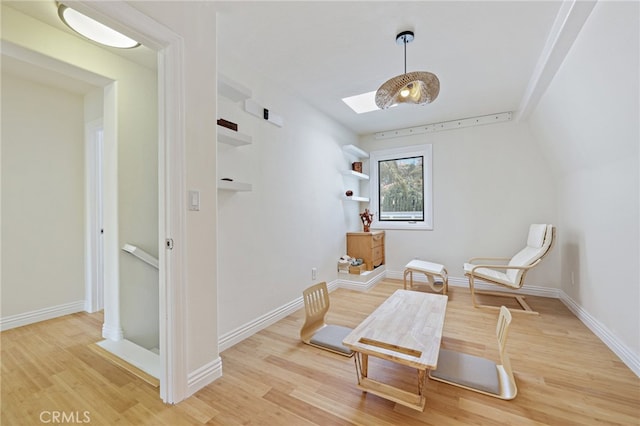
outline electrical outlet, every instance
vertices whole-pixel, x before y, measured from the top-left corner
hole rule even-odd
[[[311,276],[312,280],[316,280],[317,278],[317,268],[313,267],[311,270]]]

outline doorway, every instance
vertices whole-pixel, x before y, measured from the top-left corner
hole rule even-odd
[[[160,395],[163,401],[173,403],[183,400],[187,393],[187,372],[185,348],[185,323],[184,294],[185,270],[184,265],[185,219],[181,209],[184,196],[184,121],[182,112],[184,108],[184,84],[182,63],[183,49],[182,39],[170,30],[123,2],[76,2],[88,16],[101,16],[100,20],[108,25],[115,24],[121,29],[129,28],[143,44],[157,52],[158,66],[158,101],[157,106],[158,120],[156,140],[158,149],[157,186],[157,244],[159,263],[158,269],[160,366]],[[115,251],[109,244],[109,229],[119,229],[108,222],[110,216],[106,211],[111,205],[104,201],[104,228],[105,289],[109,286],[109,269],[107,265],[110,257],[117,263],[120,249],[116,244]],[[112,90],[105,90],[105,96],[117,97],[116,83],[99,75],[88,73],[94,85],[100,87],[111,86]],[[105,158],[110,145],[107,130],[112,123],[116,127],[121,116],[104,117],[103,145]],[[32,62],[34,52],[41,51],[37,41],[30,36],[22,44],[24,50],[32,49],[25,55]],[[66,63],[53,70],[56,76],[70,72],[76,76],[78,70]],[[104,198],[110,195],[105,181]],[[108,305],[108,298],[106,294],[102,304]],[[8,52],[3,39],[3,54]],[[167,241],[171,241],[171,247],[166,246]],[[101,303],[96,299],[95,307]]]

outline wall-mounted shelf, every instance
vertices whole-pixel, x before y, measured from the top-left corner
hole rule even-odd
[[[235,181],[230,181],[218,180],[218,189],[228,191],[243,192],[252,191],[252,185],[248,183],[239,182]]]
[[[244,103],[245,111],[253,115],[279,127],[283,127],[284,121],[282,117],[267,109],[261,105],[251,99],[247,99]]]
[[[249,135],[243,134],[224,127],[218,126],[217,133],[217,138],[218,142],[234,146],[240,146],[247,145],[252,143],[252,137]]]
[[[369,154],[360,148],[354,145],[344,145],[342,148],[344,152],[358,158],[369,158]]]
[[[218,74],[217,86],[219,94],[235,102],[243,101],[252,97],[252,90],[228,78]]]
[[[355,145],[350,144],[342,146],[343,153],[352,157],[359,159],[369,159],[369,154],[365,151]],[[352,170],[343,170],[342,173],[345,176],[358,178],[356,179],[360,180],[369,180],[369,176],[363,173]],[[369,203],[369,198],[355,195],[351,196],[342,195],[345,200],[365,203]],[[358,184],[355,191],[357,194],[360,184]],[[355,188],[346,188],[349,189],[353,189]]]
[[[351,170],[344,170],[343,169],[342,174],[346,176],[350,176],[355,177],[362,180],[369,180],[369,176],[365,174]]]
[[[369,198],[356,196],[344,196],[345,201],[346,200],[360,202],[364,202],[368,203],[370,201]]]

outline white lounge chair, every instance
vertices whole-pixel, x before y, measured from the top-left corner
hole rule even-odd
[[[520,289],[523,285],[525,276],[528,271],[540,263],[542,259],[553,247],[556,234],[555,226],[543,224],[531,224],[529,231],[526,247],[511,258],[485,258],[477,257],[470,259],[468,263],[464,263],[464,271],[469,280],[472,302],[474,307],[486,307],[500,309],[496,306],[478,304],[475,295],[480,294],[505,297],[514,297],[522,307],[521,311],[536,314],[526,302],[523,295],[501,292],[479,291],[475,290],[475,280],[479,279],[485,282],[505,287],[514,290]],[[501,264],[495,262],[503,262]]]

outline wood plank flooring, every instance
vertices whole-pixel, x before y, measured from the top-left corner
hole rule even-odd
[[[541,316],[515,314],[507,344],[519,389],[515,401],[504,401],[433,381],[426,383],[427,405],[422,413],[357,390],[354,360],[302,344],[297,336],[304,316],[301,310],[223,352],[223,377],[177,405],[164,405],[159,398],[157,389],[99,356],[88,347],[100,339],[102,314],[77,314],[1,332],[1,425],[73,424],[115,425],[526,425],[640,425],[640,379],[627,367],[558,300],[527,296],[528,301]],[[452,286],[445,324],[443,347],[498,360],[495,333],[497,312],[472,309],[468,291]],[[368,292],[339,289],[331,293],[331,308],[328,320],[334,323],[354,327],[403,283],[393,280],[384,280]],[[370,358],[370,376],[413,391],[416,385],[416,370]]]

